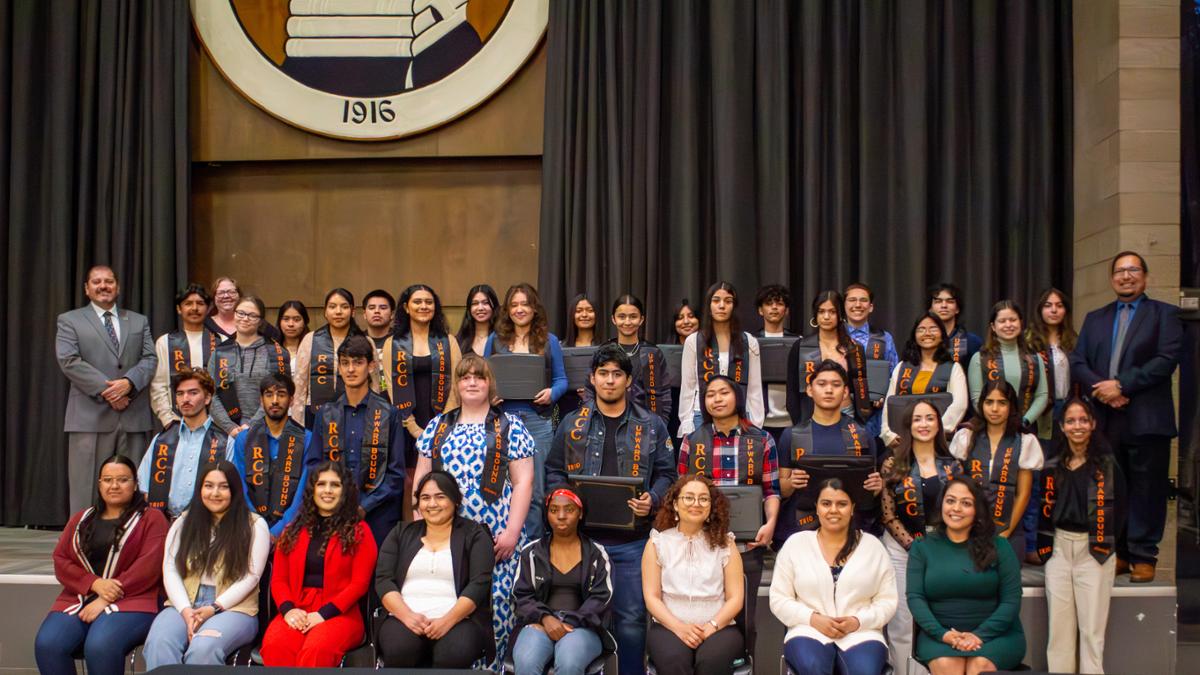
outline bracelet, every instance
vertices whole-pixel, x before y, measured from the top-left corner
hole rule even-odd
[[[707,622],[711,625],[717,630],[720,630],[720,627],[715,620],[710,620]]]

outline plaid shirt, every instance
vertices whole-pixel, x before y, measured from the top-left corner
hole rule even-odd
[[[727,435],[713,429],[713,447],[710,454],[712,465],[710,475],[717,486],[732,486],[743,484],[738,475],[739,467],[737,454],[738,438],[743,431],[739,424]],[[768,434],[763,434],[766,445],[761,466],[761,477],[764,500],[773,497],[781,498],[779,479],[779,466],[776,448],[773,438]],[[689,443],[686,437],[681,440],[678,459],[678,469],[680,477],[689,473]]]

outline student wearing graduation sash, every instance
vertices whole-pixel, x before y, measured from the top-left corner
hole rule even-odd
[[[263,377],[259,386],[261,405],[264,416],[250,425],[246,431],[232,440],[231,459],[241,477],[250,509],[267,520],[273,540],[277,539],[294,517],[301,505],[300,497],[307,475],[304,457],[311,443],[311,431],[306,430],[287,415],[291,400],[295,393],[295,385],[289,376],[274,373]]]
[[[405,428],[413,439],[417,439],[434,416],[457,406],[457,394],[453,385],[453,375],[462,356],[457,339],[449,334],[440,299],[430,286],[417,284],[405,289],[400,297],[391,338],[382,344],[383,370],[387,375],[381,386],[399,412]],[[415,467],[416,451],[406,461]]]
[[[906,599],[908,552],[914,542],[923,538],[929,530],[938,511],[941,492],[948,481],[961,473],[961,464],[950,454],[937,409],[931,403],[922,401],[911,407],[900,421],[897,445],[883,464],[881,472],[886,486],[881,496],[881,517],[885,530],[882,540],[891,560],[896,581],[899,605],[887,628],[893,664],[907,663],[912,651],[912,618]]]
[[[176,296],[176,310],[182,325],[182,329],[159,336],[155,343],[157,366],[150,387],[150,402],[152,410],[164,428],[180,418],[173,408],[170,380],[172,374],[196,367],[205,368],[212,353],[221,342],[222,337],[206,328],[203,323],[212,303],[207,291],[202,285],[192,283],[185,288]]]
[[[774,337],[799,337],[786,328],[790,312],[791,295],[787,287],[777,284],[770,284],[759,288],[756,294],[756,305],[758,313],[763,321],[763,328],[755,334],[755,338]],[[764,385],[764,402],[765,408],[763,428],[770,433],[777,444],[783,432],[791,427],[793,423],[787,409],[787,383],[777,383]]]
[[[297,353],[297,367],[293,374],[297,389],[297,395],[293,401],[291,413],[294,419],[308,428],[312,427],[313,417],[320,406],[335,400],[344,392],[344,385],[339,376],[337,365],[337,352],[344,340],[351,335],[359,335],[363,333],[353,319],[354,299],[352,292],[342,288],[335,288],[326,295],[324,303],[324,316],[326,325],[304,336]]]
[[[747,332],[742,331],[736,312],[738,301],[737,291],[731,283],[719,281],[708,288],[705,298],[705,312],[701,329],[687,338],[684,344],[681,362],[681,385],[678,412],[679,425],[678,434],[683,439],[702,423],[703,389],[714,374],[727,375],[746,391],[746,416],[752,424],[761,428],[765,416],[758,341]]]
[[[469,290],[466,300],[466,308],[456,337],[463,354],[472,353],[482,355],[488,339],[494,330],[499,306],[499,299],[494,289],[488,284],[479,284]]]
[[[629,401],[627,396],[632,368],[631,360],[622,348],[609,344],[601,347],[592,358],[590,382],[596,393],[595,399],[568,415],[559,426],[547,465],[547,484],[550,489],[567,485],[569,474],[644,477],[644,491],[626,504],[640,520],[637,529],[622,531],[584,527],[584,533],[606,549],[612,562],[614,588],[612,608],[620,671],[623,675],[641,672],[646,633],[646,607],[642,594],[641,561],[650,526],[650,518],[661,503],[676,476],[672,444],[665,424],[660,417]]]
[[[146,495],[150,507],[162,510],[172,520],[180,515],[192,499],[195,485],[202,467],[229,458],[231,449],[226,434],[216,426],[208,411],[215,392],[215,384],[207,371],[198,368],[174,374],[171,383],[176,408],[183,418],[162,431],[153,438],[138,467],[138,485]]]
[[[865,349],[867,361],[886,361],[890,372],[898,365],[899,359],[892,334],[870,324],[870,317],[874,310],[873,299],[873,291],[864,283],[856,282],[847,286],[844,292],[844,308],[848,334],[857,343]],[[882,414],[880,410],[886,401],[882,399],[874,403],[876,409],[866,421],[868,432],[875,437],[879,435],[882,422]]]
[[[135,481],[136,465],[125,455],[112,455],[102,463],[93,506],[75,514],[64,528],[53,554],[55,576],[63,588],[39,628],[34,646],[39,671],[46,675],[76,675],[74,654],[82,653],[90,675],[122,675],[127,654],[143,642],[158,611],[164,541],[169,524],[159,511],[149,508]]]
[[[904,348],[901,362],[893,369],[882,415],[880,438],[886,446],[893,447],[898,444],[900,435],[890,428],[886,403],[889,397],[945,392],[951,394],[951,401],[941,416],[941,425],[944,430],[955,430],[966,414],[970,405],[969,390],[965,373],[960,365],[954,362],[946,345],[945,325],[935,313],[927,312],[916,319]]]
[[[750,617],[755,616],[757,592],[762,577],[764,551],[772,544],[780,508],[779,466],[773,437],[763,430],[753,426],[744,418],[745,393],[731,378],[715,374],[705,389],[704,423],[680,443],[678,474],[702,474],[710,477],[716,486],[761,485],[763,499],[764,523],[752,541],[738,544],[749,589],[755,590],[745,599]],[[755,632],[752,625],[745,627],[745,642],[750,651],[754,650]]]
[[[842,411],[864,424],[875,413],[876,407],[870,400],[867,379],[866,350],[849,336],[842,314],[845,303],[839,291],[827,290],[817,294],[812,303],[812,317],[809,323],[817,332],[799,340],[792,346],[788,359],[787,407],[793,424],[799,424],[808,420],[813,413],[813,402],[806,396],[807,385],[821,361],[830,360],[838,364],[849,377],[849,385],[843,392],[845,397],[841,405]]]
[[[1018,561],[1024,559],[1026,534],[1022,521],[1022,516],[1030,498],[1034,472],[1042,469],[1043,455],[1038,439],[1032,434],[1022,433],[1019,406],[1014,389],[1005,379],[988,381],[983,387],[975,416],[953,436],[950,445],[951,455],[963,462],[965,475],[983,487],[988,499],[987,508],[999,536],[1007,538]]]
[[[1037,353],[1030,349],[1025,340],[1023,313],[1018,305],[1010,300],[1001,300],[992,307],[987,338],[981,350],[972,357],[967,372],[973,404],[977,405],[984,382],[1001,379],[1007,380],[1017,393],[1023,427],[1032,429],[1047,407],[1049,401],[1046,375],[1042,360]]]
[[[645,321],[644,305],[640,299],[627,293],[617,298],[612,307],[611,319],[618,335],[607,344],[616,343],[629,355],[633,369],[630,393],[635,403],[657,415],[669,424],[672,419],[673,401],[669,375],[665,356],[657,346],[642,339],[642,331]]]
[[[1037,552],[1045,562],[1045,588],[1049,612],[1049,632],[1047,648],[1047,669],[1057,672],[1102,673],[1106,627],[1111,593],[1115,577],[1116,559],[1113,555],[1125,504],[1125,485],[1123,475],[1105,441],[1094,433],[1096,424],[1092,406],[1082,398],[1071,398],[1064,407],[1061,426],[1064,438],[1063,451],[1047,462],[1042,472],[1043,486]]]
[[[799,460],[806,455],[826,455],[871,456],[878,467],[882,448],[877,438],[868,437],[862,423],[842,411],[842,406],[850,380],[842,366],[828,358],[817,364],[807,386],[807,398],[813,402],[813,414],[783,434],[779,449],[781,495],[783,500],[773,545],[778,549],[794,532],[816,528],[817,522],[814,510],[800,508],[801,492],[808,486],[808,473],[796,467]],[[855,505],[860,530],[877,529],[877,503]],[[880,472],[871,472],[862,487],[876,495],[880,494],[884,486]]]
[[[380,542],[400,518],[405,474],[403,458],[408,438],[394,408],[387,399],[369,390],[369,375],[374,369],[374,349],[366,335],[349,335],[338,349],[337,366],[339,379],[346,389],[336,400],[321,406],[316,412],[311,444],[305,455],[305,463],[310,473],[319,462],[327,460],[343,463],[349,473],[357,478],[360,504],[375,541]]]
[[[542,515],[546,483],[545,462],[550,450],[554,433],[552,418],[555,403],[566,393],[568,385],[560,343],[557,337],[548,331],[546,312],[535,289],[527,283],[521,283],[508,288],[496,326],[496,330],[485,345],[484,358],[500,353],[543,354],[550,385],[538,392],[533,400],[508,400],[501,403],[502,410],[520,418],[534,441],[535,474],[531,506],[525,526],[527,534],[532,540],[542,535],[544,519]]]
[[[235,311],[236,334],[215,349],[209,359],[208,369],[214,380],[216,391],[212,407],[212,416],[216,425],[232,437],[236,436],[262,417],[259,401],[259,384],[264,376],[272,373],[290,376],[290,357],[280,344],[264,336],[262,330],[265,307],[261,300],[253,296],[245,296],[239,302]]]
[[[486,360],[475,354],[465,356],[455,369],[453,385],[460,404],[433,418],[417,441],[419,457],[413,479],[418,486],[431,471],[441,471],[453,477],[461,491],[459,515],[485,526],[494,542],[494,568],[491,578],[491,609],[492,631],[502,654],[515,620],[515,612],[512,605],[512,591],[517,574],[518,557],[513,553],[528,540],[523,535],[534,487],[533,440],[519,417],[502,411],[490,404],[496,397],[495,379]]]
[[[968,364],[975,353],[982,347],[983,341],[978,335],[969,332],[957,322],[963,308],[961,291],[956,285],[946,282],[941,282],[928,288],[929,311],[937,315],[944,323],[947,337],[946,344],[952,361],[964,367]]]
[[[309,334],[309,325],[310,321],[307,309],[300,300],[288,300],[280,305],[275,326],[281,335],[280,344],[288,351],[291,373],[297,373],[297,360],[299,347],[305,335]]]
[[[387,339],[392,334],[395,311],[395,300],[391,294],[382,289],[376,289],[364,295],[362,308],[364,322],[366,326],[365,333],[373,344],[377,352],[377,364],[382,364],[382,350]]]
[[[600,337],[600,327],[597,320],[597,304],[587,293],[580,293],[574,297],[568,305],[567,314],[569,318],[564,346],[569,347],[595,347],[602,341]],[[586,398],[592,396],[585,386],[574,390],[567,390],[558,402],[559,418],[563,417],[579,407]]]

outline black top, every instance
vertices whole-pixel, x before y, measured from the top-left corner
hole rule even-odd
[[[831,576],[832,574],[833,582],[836,584],[844,568],[844,565],[838,565],[834,566],[830,566]]]
[[[550,594],[547,604],[550,608],[556,611],[577,611],[582,604],[581,590],[582,586],[582,562],[578,563],[566,573],[561,572],[551,564],[552,574]]]
[[[119,522],[119,518],[107,519],[96,517],[94,521],[88,549],[86,555],[94,573],[102,576],[111,546],[113,534]]]
[[[602,462],[600,474],[606,476],[620,476],[617,458],[616,438],[623,417],[609,417],[605,415],[601,415],[604,422],[604,444],[602,452]]]
[[[381,337],[368,336],[374,344],[375,349],[379,350],[383,348],[389,336],[385,336]]]
[[[923,505],[926,522],[930,522],[934,514],[939,513],[939,498],[942,487],[942,483],[938,474],[927,478],[922,476],[922,489]]]
[[[328,540],[327,536],[311,536],[306,554],[303,587],[312,588],[324,588],[324,577],[325,557],[322,553],[322,545]],[[326,517],[320,517],[322,524],[310,530],[310,534],[315,535],[324,528],[323,523]]]
[[[413,414],[415,420],[420,427],[424,428],[431,419],[433,415],[431,399],[432,381],[432,355],[413,356],[413,381],[415,404]]]
[[[1073,470],[1068,470],[1064,463],[1057,474],[1058,486],[1058,493],[1053,514],[1053,520],[1056,528],[1071,532],[1084,533],[1089,532],[1088,507],[1088,497],[1089,487],[1092,481],[1092,468],[1086,463]]]

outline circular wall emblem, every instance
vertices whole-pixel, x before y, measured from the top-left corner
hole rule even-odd
[[[388,140],[422,132],[451,121],[479,105],[501,88],[532,55],[546,29],[549,0],[191,0],[192,15],[202,44],[223,76],[255,105],[287,123],[315,133],[349,140]]]

